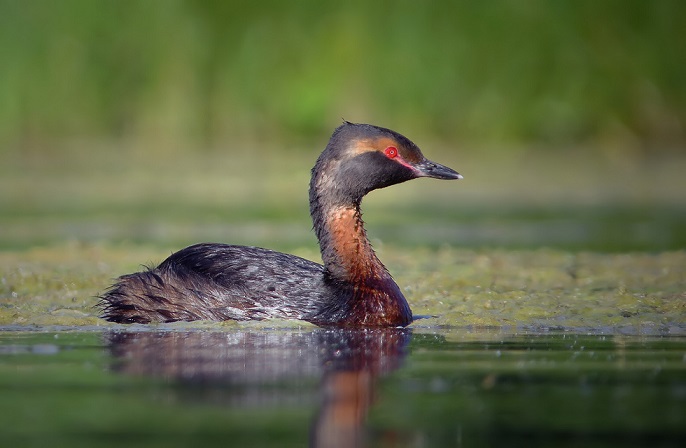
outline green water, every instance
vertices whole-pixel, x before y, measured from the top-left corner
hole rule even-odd
[[[109,330],[36,332],[0,331],[0,446],[36,446],[368,446],[682,446],[686,436],[686,339],[666,334],[630,335],[548,333],[544,334],[512,333],[419,327],[412,330],[337,331],[310,328],[183,330],[170,327],[153,331],[136,326]]]

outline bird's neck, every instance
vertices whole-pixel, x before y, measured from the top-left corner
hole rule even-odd
[[[412,313],[408,304],[399,288],[373,250],[365,232],[359,206],[353,203],[352,206],[313,207],[313,220],[319,241],[326,274],[330,279],[348,286],[352,294],[346,303],[341,305],[344,311],[336,325],[373,326],[405,326],[412,322]]]
[[[375,253],[367,237],[361,215],[360,206],[361,197],[349,196],[334,177],[322,175],[316,168],[310,187],[310,209],[314,228],[319,241],[322,259],[325,267],[325,276],[352,292],[349,299],[337,305],[342,312],[338,325],[391,326],[395,325],[406,326],[412,321],[412,313],[401,291]]]
[[[363,284],[369,281],[390,279],[390,276],[372,248],[366,234],[361,216],[360,205],[363,193],[351,186],[349,180],[338,175],[340,171],[337,162],[320,157],[314,168],[309,190],[310,208],[314,228],[320,245],[321,256],[328,276],[334,280],[356,284]]]
[[[369,282],[390,279],[388,272],[376,255],[367,237],[358,204],[330,206],[321,210],[321,216],[315,219],[315,226],[319,225],[316,230],[320,245],[322,258],[327,271],[333,278],[356,284],[361,284]]]

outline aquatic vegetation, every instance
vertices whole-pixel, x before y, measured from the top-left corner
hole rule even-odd
[[[641,253],[619,254],[577,253],[558,250],[470,250],[451,247],[433,248],[392,248],[384,245],[379,250],[417,316],[432,316],[415,322],[413,326],[488,327],[559,329],[606,329],[630,327],[639,332],[686,332],[686,252],[678,251],[653,254]],[[137,268],[140,260],[161,261],[169,252],[138,245],[96,245],[68,244],[22,251],[0,253],[0,326],[64,326],[107,325],[97,317],[96,296],[116,275]],[[315,260],[319,256],[314,248],[295,250],[298,255]],[[264,322],[265,326],[281,325],[276,322]]]

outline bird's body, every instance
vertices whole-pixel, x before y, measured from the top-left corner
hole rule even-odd
[[[310,186],[310,209],[316,234],[320,244],[323,265],[295,256],[260,248],[210,243],[196,244],[173,254],[154,269],[122,276],[101,298],[105,319],[122,323],[191,320],[243,320],[275,318],[298,319],[324,326],[405,326],[412,322],[412,312],[399,288],[374,252],[366,236],[360,210],[361,198],[370,191],[419,177],[450,179],[462,178],[455,171],[427,160],[410,140],[393,131],[375,126],[346,122],[337,129],[313,168]]]

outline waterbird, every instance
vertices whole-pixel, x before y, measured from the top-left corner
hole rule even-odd
[[[99,304],[104,320],[121,323],[143,323],[206,320],[222,321],[229,320],[297,319],[326,327],[405,327],[413,321],[412,311],[402,292],[374,251],[365,231],[360,206],[363,197],[371,191],[417,178],[462,179],[461,175],[449,167],[428,160],[411,140],[392,130],[377,126],[344,121],[334,132],[312,169],[309,190],[309,202],[313,228],[319,242],[323,265],[297,256],[257,247],[211,243],[194,244],[173,254],[156,267],[119,277],[113,285],[100,296]]]

